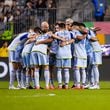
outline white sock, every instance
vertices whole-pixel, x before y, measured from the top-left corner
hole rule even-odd
[[[69,74],[69,69],[64,69],[64,72],[65,76],[64,74],[65,80],[65,84],[68,84],[69,82],[70,75]]]
[[[57,72],[57,76],[58,84],[62,84],[62,74],[61,73],[62,69],[60,68],[58,68]]]
[[[25,87],[26,81],[26,74],[25,76],[23,69],[21,72],[21,86],[24,87]]]
[[[50,86],[49,85],[50,75],[49,70],[44,70],[44,74],[46,87]]]
[[[19,85],[21,85],[21,70],[19,68],[16,72],[16,76],[18,84]]]
[[[94,75],[95,84],[99,84],[99,73],[98,66],[94,65],[93,65],[93,69]]]
[[[34,73],[35,81],[35,85],[36,87],[40,87],[39,80],[39,70],[35,69]]]
[[[85,68],[81,68],[82,78],[82,84],[85,84],[86,82],[86,75]]]
[[[76,76],[76,85],[79,86],[80,82],[80,72],[78,68],[74,70],[74,72]]]
[[[9,67],[10,77],[10,83],[9,81],[10,85],[10,86],[14,86],[15,77],[16,73],[16,71],[13,67],[12,63],[9,63]]]
[[[33,77],[31,77],[33,83],[33,87],[36,87],[35,80],[35,78]]]

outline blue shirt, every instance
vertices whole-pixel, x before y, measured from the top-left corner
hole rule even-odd
[[[95,16],[103,16],[101,15],[105,14],[105,12],[107,8],[107,1],[105,0],[92,0],[93,4],[94,4],[95,12]]]

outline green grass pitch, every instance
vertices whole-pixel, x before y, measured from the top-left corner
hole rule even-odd
[[[8,90],[8,82],[2,82],[4,81],[0,82],[0,110],[110,110],[110,82],[100,82],[101,88],[100,90],[71,90],[73,89],[65,90],[57,90],[59,89],[53,90]],[[42,83],[43,86],[44,84],[44,82],[40,82]],[[70,84],[71,87],[72,83],[72,81]]]

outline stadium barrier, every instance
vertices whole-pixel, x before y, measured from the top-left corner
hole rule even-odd
[[[103,57],[103,65],[99,66],[100,74],[100,80],[105,81],[109,81],[110,79],[110,72],[109,74],[110,71],[109,70],[110,66],[109,68],[110,62],[110,57]],[[8,58],[0,58],[0,81],[8,81],[9,79],[9,71],[8,62]],[[74,71],[70,70],[71,80],[73,79],[73,72]],[[41,80],[43,80],[43,76],[42,74]],[[55,80],[56,78],[56,71],[55,73]]]

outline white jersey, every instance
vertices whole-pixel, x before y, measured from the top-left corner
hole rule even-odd
[[[60,44],[62,41],[57,40],[58,42],[58,50],[56,54],[57,59],[67,59],[72,58],[71,48],[71,44],[63,46],[62,48],[60,45]],[[60,37],[63,37],[67,40],[73,39],[73,37],[74,37],[72,33],[66,30],[64,30],[62,31],[56,32],[55,34]]]
[[[26,44],[23,49],[22,52],[22,54],[27,53],[31,53],[32,48],[34,44],[34,42],[28,44]]]
[[[91,44],[94,52],[98,51],[102,51],[101,45],[100,45],[98,41],[92,42],[91,40]],[[92,37],[96,37],[96,34],[91,30],[89,30],[89,35],[88,39],[91,39]]]
[[[30,33],[26,32],[25,33],[19,34],[11,43],[8,48],[9,50],[16,51],[17,49],[21,49],[24,45],[24,44],[27,40],[28,38],[28,34]]]
[[[47,50],[48,46],[47,44],[38,44],[37,46],[35,43],[32,49],[32,52],[40,52],[44,54],[47,54]],[[36,37],[36,42],[39,41],[37,42],[42,41],[48,39],[50,36],[47,34],[43,34],[45,35],[40,35],[37,39]]]
[[[74,51],[73,56],[79,58],[83,59],[87,59],[87,55],[85,45],[86,39],[80,40],[77,39],[77,36],[82,36],[82,34],[77,30],[72,31],[74,32],[76,37],[74,45]]]

